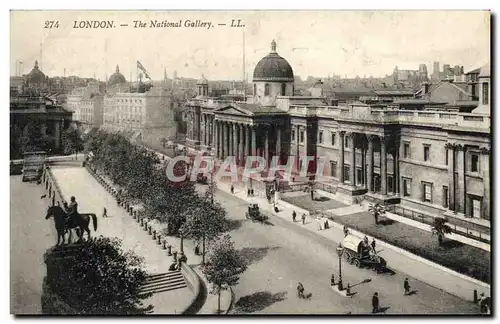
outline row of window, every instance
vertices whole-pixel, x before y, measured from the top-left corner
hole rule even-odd
[[[138,103],[142,103],[142,99],[116,99],[116,102],[125,102]]]
[[[473,172],[480,172],[479,163],[479,152],[469,151],[468,150],[466,158],[466,171]],[[407,159],[411,159],[411,151],[410,142],[403,142],[403,157]],[[423,154],[425,162],[431,162],[430,153],[431,144],[423,144]],[[449,165],[449,155],[448,149],[445,149],[444,155],[445,157],[445,165]],[[456,169],[458,165],[457,159],[455,157],[454,161]]]

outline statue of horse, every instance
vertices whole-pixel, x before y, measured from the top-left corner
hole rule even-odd
[[[55,228],[58,236],[56,245],[59,245],[62,237],[62,242],[64,245],[66,231],[69,230],[70,234],[68,241],[69,244],[71,241],[71,229],[76,228],[77,230],[77,234],[79,238],[78,242],[82,242],[83,238],[84,231],[86,231],[88,235],[88,240],[92,239],[91,238],[90,230],[89,226],[91,217],[93,221],[94,231],[98,230],[97,229],[97,219],[96,215],[92,213],[88,213],[84,214],[79,213],[73,216],[71,221],[67,225],[66,222],[67,214],[62,207],[54,205],[49,207],[46,215],[45,219],[49,219],[50,217],[54,217],[55,224]]]

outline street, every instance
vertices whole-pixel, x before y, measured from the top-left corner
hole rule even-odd
[[[342,261],[342,272],[344,286],[351,284],[354,295],[350,298],[341,295],[330,287],[330,279],[332,272],[338,281],[338,257],[335,250],[338,244],[272,215],[268,225],[245,219],[245,212],[248,206],[245,202],[219,190],[215,197],[228,212],[228,217],[235,226],[231,234],[236,245],[250,262],[248,269],[241,277],[240,282],[234,287],[235,299],[233,313],[325,314],[366,314],[372,311],[371,298],[374,292],[378,292],[381,308],[388,314],[462,314],[478,312],[477,306],[473,304],[416,280],[409,275],[399,273],[393,274],[379,274],[367,269],[359,269]],[[299,281],[303,284],[307,293],[313,293],[310,300],[297,299],[296,288]],[[410,296],[403,296],[403,282],[405,277],[409,278],[410,284],[415,293]],[[199,186],[199,191],[204,191],[207,186]],[[367,279],[371,279],[370,283],[360,283]]]
[[[21,315],[41,314],[41,297],[42,283],[46,270],[43,258],[44,251],[56,243],[55,229],[52,220],[45,220],[45,216],[48,205],[48,199],[39,199],[43,193],[42,186],[26,182],[21,182],[21,176],[10,176],[10,276],[11,304],[10,308],[12,314]]]

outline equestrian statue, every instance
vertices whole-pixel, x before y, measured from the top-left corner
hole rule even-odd
[[[77,212],[77,203],[75,197],[72,196],[70,200],[70,204],[68,207],[67,203],[64,203],[64,208],[59,205],[59,203],[48,208],[45,219],[49,219],[50,217],[54,217],[55,227],[58,236],[56,245],[60,244],[62,237],[62,244],[65,244],[65,234],[69,231],[68,243],[71,243],[72,234],[71,229],[76,229],[79,238],[78,242],[82,242],[84,231],[87,232],[88,240],[92,239],[89,226],[91,217],[93,221],[94,231],[97,231],[97,216],[93,213],[86,213],[82,214]]]

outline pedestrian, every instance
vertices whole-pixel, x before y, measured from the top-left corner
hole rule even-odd
[[[296,221],[296,217],[297,215],[295,209],[292,213],[292,218],[294,223]]]
[[[375,250],[376,246],[376,243],[374,239],[372,239],[371,246],[373,250],[373,251],[376,255],[376,248]]]
[[[329,223],[327,218],[323,215],[322,219],[324,226],[325,231],[327,229],[329,229]]]
[[[372,306],[373,308],[372,313],[377,313],[379,309],[379,303],[378,292],[375,292],[372,298]]]
[[[234,186],[235,185],[231,184],[231,189],[230,187],[231,194],[234,194]]]
[[[254,197],[254,190],[252,187],[251,192],[251,196]]]
[[[344,235],[345,237],[349,235],[349,232],[347,226],[346,227],[345,224],[343,229]]]
[[[108,217],[107,210],[104,206],[103,213],[103,217]]]
[[[251,195],[251,191],[249,188],[247,191],[247,197]]]
[[[314,190],[312,187],[310,192],[311,196],[311,200],[314,200]]]
[[[301,219],[302,217],[302,221],[303,225],[305,225],[306,215],[307,214],[303,213]]]
[[[322,230],[322,228],[321,219],[318,217],[316,217],[317,224],[318,226],[318,230]]]
[[[404,295],[408,295],[410,292],[410,288],[412,287],[410,287],[408,278],[405,278],[404,283]]]

